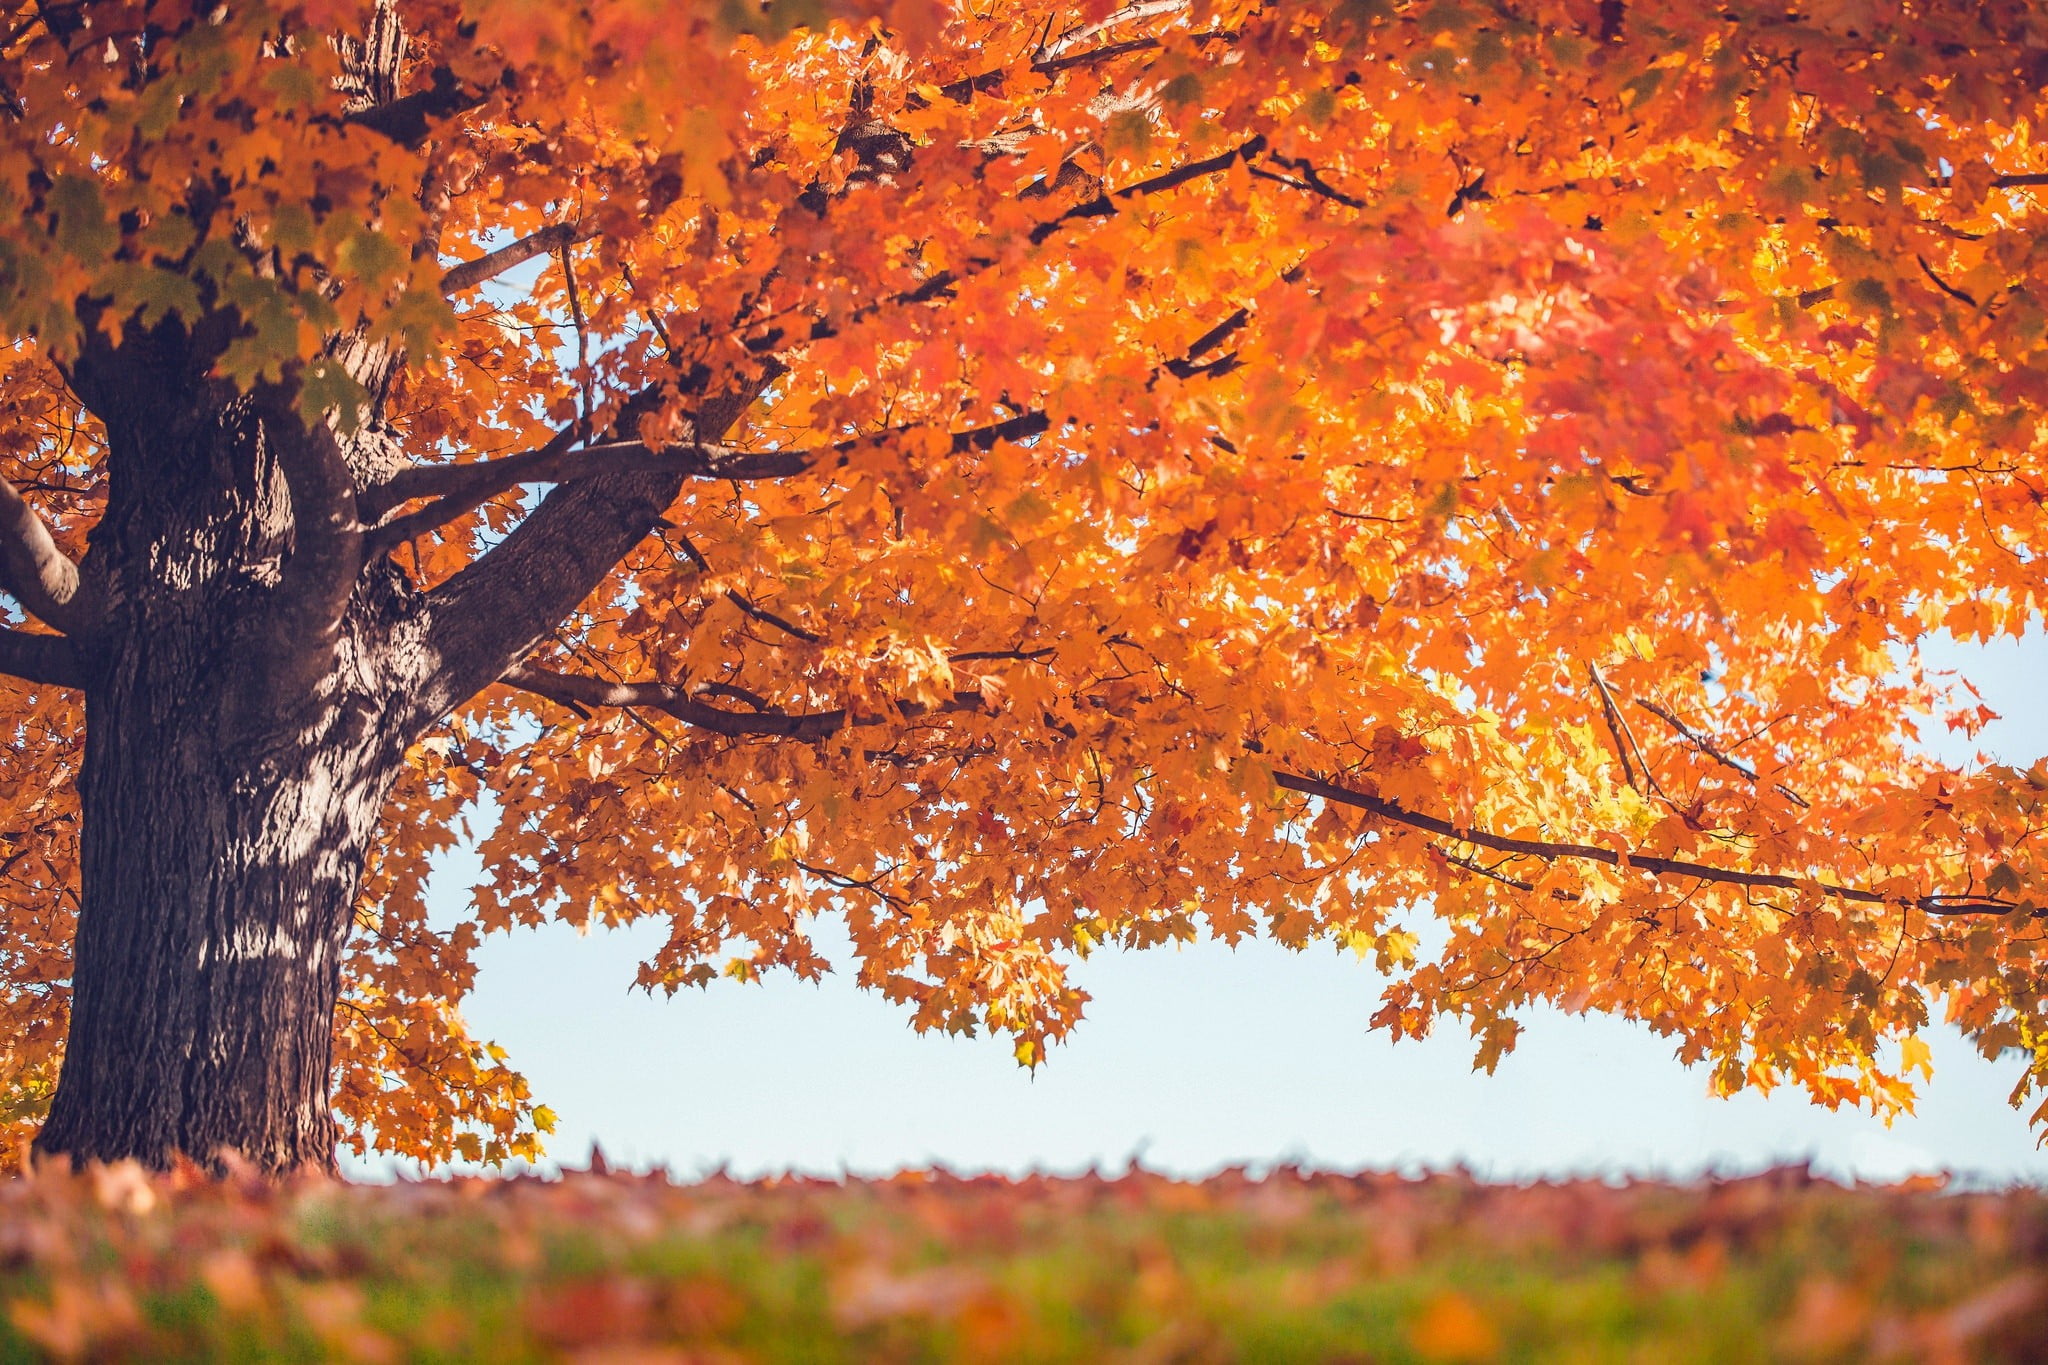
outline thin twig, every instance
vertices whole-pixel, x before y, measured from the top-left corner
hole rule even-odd
[[[1760,778],[1755,769],[1723,752],[1705,737],[1661,705],[1636,697],[1635,702],[1638,707],[1662,720],[1697,750],[1720,765],[1738,773],[1753,783],[1760,783]],[[1772,788],[1802,808],[1810,808],[1810,803],[1796,792],[1781,784],[1774,783]]]
[[[1669,802],[1670,798],[1663,792],[1641,748],[1616,703],[1612,693],[1595,664],[1588,664],[1589,677],[1598,691],[1604,716],[1621,758],[1629,785],[1640,793],[1644,789],[1637,783],[1628,755],[1633,752],[1636,767],[1640,768],[1650,792]]]
[[[588,362],[588,347],[586,322],[573,262],[573,248],[565,242],[560,248],[558,254],[564,272],[567,300],[576,337],[576,372],[579,391],[579,440],[587,441],[591,433],[593,417],[592,382]]]

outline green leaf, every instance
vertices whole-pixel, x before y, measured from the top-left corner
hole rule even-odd
[[[57,177],[47,195],[47,202],[55,214],[55,237],[66,252],[79,259],[96,260],[110,256],[119,244],[119,234],[108,214],[98,186],[92,179],[67,173]]]
[[[1651,67],[1623,85],[1622,89],[1624,107],[1631,109],[1638,108],[1652,97],[1661,86],[1666,75],[1663,67]]]
[[[190,279],[179,273],[131,262],[116,262],[101,271],[97,280],[98,288],[111,297],[116,313],[133,313],[141,327],[149,328],[171,315],[194,321],[203,311],[196,287]]]
[[[408,289],[378,322],[379,334],[398,336],[405,351],[415,356],[427,355],[436,349],[442,338],[453,332],[457,321],[454,310],[437,291],[429,289]]]
[[[306,367],[300,385],[297,401],[300,415],[310,423],[319,421],[332,413],[342,434],[351,433],[360,422],[369,398],[368,393],[343,365],[331,359],[322,358]]]
[[[339,266],[359,283],[374,285],[388,281],[406,268],[409,258],[405,248],[385,234],[374,229],[349,235],[342,243],[337,255]]]
[[[1850,285],[1849,296],[1855,302],[1874,311],[1890,312],[1891,303],[1888,288],[1882,281],[1874,278],[1864,277],[1856,280]]]

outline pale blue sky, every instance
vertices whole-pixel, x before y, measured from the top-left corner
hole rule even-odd
[[[1703,1072],[1678,1066],[1667,1043],[1624,1021],[1538,1012],[1495,1076],[1471,1071],[1471,1042],[1456,1029],[1398,1045],[1366,1027],[1380,984],[1366,966],[1328,949],[1295,954],[1268,945],[1099,953],[1078,970],[1095,1003],[1077,1033],[1035,1076],[1018,1068],[1003,1042],[914,1036],[903,1011],[835,976],[816,986],[778,978],[756,987],[726,982],[664,1000],[628,990],[635,963],[661,941],[658,926],[583,935],[558,926],[494,937],[482,948],[479,986],[464,1010],[476,1031],[504,1044],[560,1119],[553,1156],[581,1166],[595,1138],[615,1163],[664,1164],[683,1176],[726,1165],[742,1175],[785,1170],[872,1173],[934,1162],[969,1170],[1120,1168],[1135,1154],[1149,1166],[1191,1175],[1232,1163],[1295,1160],[1335,1168],[1469,1165],[1496,1178],[1572,1172],[1692,1173],[1808,1157],[1833,1174],[1878,1179],[1945,1167],[1997,1180],[2048,1181],[2048,1159],[2006,1100],[2017,1066],[1983,1061],[1951,1030],[1934,1033],[1936,1072],[1916,1115],[1887,1128],[1867,1114],[1817,1111],[1796,1091],[1711,1099]],[[2048,635],[1983,649],[1946,651],[2004,716],[1977,743],[2006,762],[2048,754]],[[449,857],[430,892],[452,914],[477,876],[473,858]]]

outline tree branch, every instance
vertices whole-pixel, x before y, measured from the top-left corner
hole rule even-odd
[[[1249,322],[1251,314],[1247,308],[1239,307],[1225,319],[1191,343],[1183,356],[1167,360],[1161,368],[1184,381],[1205,374],[1222,374],[1237,366],[1237,352],[1229,352],[1211,362],[1199,362],[1198,357],[1218,348]]]
[[[365,559],[365,538],[357,521],[353,473],[337,438],[325,418],[307,422],[296,412],[292,395],[275,390],[260,396],[267,411],[263,425],[291,498],[292,543],[272,599],[277,621],[271,641],[278,659],[266,672],[269,682],[290,689],[304,684],[327,668],[340,641],[340,628]]]
[[[1061,33],[1043,46],[1034,58],[1034,69],[1041,69],[1041,63],[1053,62],[1074,51],[1087,41],[1124,24],[1190,10],[1189,0],[1135,0],[1099,19],[1078,25]]]
[[[1307,776],[1276,770],[1273,777],[1280,788],[1364,810],[1381,818],[1451,840],[1504,853],[1543,859],[1588,861],[1660,876],[1679,876],[1712,883],[1753,888],[1814,892],[1836,899],[1875,905],[1905,904],[1934,916],[2005,915],[2021,909],[2020,903],[1989,896],[1965,895],[1933,895],[1903,897],[1782,874],[1747,872],[1652,855],[1623,853],[1590,845],[1511,838],[1461,826],[1407,808],[1392,800]],[[2048,918],[2048,908],[2032,912],[2035,918]]]
[[[1119,201],[1161,193],[1193,180],[1225,171],[1240,160],[1249,163],[1266,149],[1267,140],[1263,134],[1257,134],[1238,146],[1209,158],[1187,164],[1074,205],[1058,216],[1042,221],[1032,228],[1028,239],[1035,245],[1042,244],[1074,220],[1114,216]]]
[[[724,445],[692,443],[656,448],[636,440],[575,447],[575,427],[562,430],[543,447],[497,460],[418,467],[405,470],[358,496],[362,516],[373,519],[408,500],[434,497],[429,507],[377,526],[376,547],[388,548],[462,516],[489,499],[524,483],[562,483],[609,474],[658,473],[684,478],[747,480],[793,477],[818,468],[841,468],[855,451],[881,445],[916,428],[903,425],[882,433],[846,440],[827,447],[748,452]],[[954,453],[989,449],[999,440],[1023,440],[1049,429],[1050,421],[1043,413],[1029,413],[951,435]]]
[[[598,234],[594,227],[587,228],[580,222],[566,222],[551,225],[498,248],[476,259],[453,266],[443,275],[440,286],[444,296],[452,296],[483,284],[532,259],[590,239]]]
[[[78,566],[56,545],[45,522],[24,499],[12,483],[0,477],[0,584],[26,611],[67,635],[91,630],[95,615],[81,595]]]
[[[1669,801],[1658,782],[1646,756],[1623,715],[1597,665],[1588,663],[1589,676],[1599,697],[1604,718],[1623,766],[1625,777],[1632,788],[1645,795],[1654,794]],[[1636,770],[1642,773],[1642,783],[1637,782]]]
[[[1337,189],[1323,178],[1319,168],[1304,158],[1289,157],[1276,154],[1271,159],[1295,172],[1298,179],[1253,167],[1251,172],[1254,176],[1286,185],[1292,188],[1312,193],[1348,208],[1361,209],[1366,208],[1366,201]]]
[[[394,645],[404,658],[397,680],[405,692],[403,711],[393,721],[399,731],[415,735],[503,675],[561,623],[656,525],[683,485],[683,474],[668,466],[637,472],[610,472],[582,474],[561,483],[495,547],[425,595]],[[693,420],[693,437],[707,446],[717,442],[782,369],[770,359],[742,385],[702,403]],[[659,393],[650,387],[623,408],[618,425],[629,426]]]
[[[1655,703],[1638,698],[1634,700],[1638,707],[1662,720],[1699,752],[1722,766],[1738,773],[1754,784],[1760,781],[1758,773],[1750,766],[1729,756],[1667,709]],[[1810,808],[1810,803],[1796,792],[1782,784],[1774,783],[1772,788],[1802,808]]]
[[[976,650],[954,652],[949,655],[949,663],[959,663],[989,661],[1007,661],[1041,663],[1057,655],[1057,648],[1050,646],[1027,650],[1022,648],[1006,649]]]
[[[614,683],[588,676],[557,673],[522,664],[508,670],[501,681],[565,705],[634,707],[658,710],[688,724],[726,737],[769,737],[802,740],[825,739],[848,728],[869,727],[932,715],[984,711],[986,698],[980,692],[960,691],[936,705],[900,700],[885,711],[862,713],[843,708],[801,713],[764,709],[741,713],[703,704],[681,689],[662,683]]]
[[[580,290],[574,268],[573,250],[565,243],[557,249],[557,253],[564,277],[566,296],[576,340],[576,363],[575,372],[578,389],[579,439],[587,440],[592,431],[593,415],[592,383],[588,355],[588,332]]]
[[[1157,4],[1134,4],[1085,29],[1075,29],[1038,47],[1029,69],[1045,77],[1139,52],[1155,50],[1165,45],[1162,37],[1151,35],[1111,40],[1087,49],[1079,45],[1118,25],[1145,18],[1163,16],[1192,8],[1185,0],[1163,0]],[[950,81],[937,89],[942,97],[963,103],[975,93],[1000,89],[1012,69],[996,67]],[[1198,46],[1217,41],[1235,42],[1240,34],[1232,30],[1184,31],[1184,39]],[[911,107],[921,107],[921,96],[912,93]]]
[[[463,88],[450,67],[440,66],[433,69],[428,87],[393,100],[350,112],[343,121],[378,133],[407,148],[416,149],[427,141],[438,121],[467,111],[483,104],[486,97]]]
[[[1097,196],[1035,224],[1028,235],[1033,245],[1041,245],[1074,221],[1115,215],[1118,201],[1162,192],[1201,177],[1226,171],[1241,158],[1254,175],[1326,197],[1352,208],[1364,208],[1366,202],[1331,188],[1308,162],[1276,156],[1276,161],[1300,168],[1305,179],[1297,180],[1258,169],[1254,160],[1267,151],[1267,140],[1262,133],[1228,151]],[[861,322],[887,308],[954,298],[956,286],[965,278],[997,265],[996,256],[969,256],[958,270],[941,270],[912,289],[865,303],[852,311],[850,321]],[[814,339],[835,335],[838,327],[828,318],[818,318],[810,331]],[[1208,366],[1191,366],[1189,374],[1207,371],[1226,373],[1235,363],[1227,359]]]
[[[716,445],[681,445],[655,449],[639,441],[619,441],[575,448],[575,427],[560,432],[545,447],[499,460],[411,469],[364,495],[371,508],[423,496],[415,489],[447,489],[425,508],[377,525],[372,535],[374,550],[384,551],[460,518],[492,498],[524,483],[562,484],[601,476],[638,473],[690,478],[745,480],[786,477],[807,471],[816,455],[815,451],[746,452]]]
[[[31,683],[78,688],[83,686],[82,673],[73,645],[65,637],[32,633],[13,629],[0,629],[0,672]]]
[[[680,475],[642,472],[606,475],[560,484],[494,548],[427,594],[409,642],[400,642],[415,675],[405,685],[408,716],[401,728],[424,729],[498,677],[573,612],[654,525],[682,486]]]
[[[1622,0],[1600,0],[1598,40],[1604,44],[1620,41],[1625,21],[1625,5]]]
[[[754,619],[773,626],[793,637],[808,643],[819,643],[822,637],[757,604],[747,597],[735,591],[728,591],[724,596],[746,615]]]

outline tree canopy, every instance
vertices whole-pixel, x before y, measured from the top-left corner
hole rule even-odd
[[[1492,1067],[1533,1001],[1642,1019],[1726,1091],[1796,1082],[1826,1105],[1909,1106],[1934,1013],[2028,1064],[2015,1101],[2048,1088],[2048,984],[2034,959],[2048,915],[2048,767],[1950,770],[1917,745],[1930,725],[1975,729],[1988,713],[1920,663],[1921,640],[2019,635],[2047,597],[2048,248],[2041,245],[2048,16],[2028,2],[1377,0],[1279,5],[1193,0],[975,7],[928,0],[584,0],[32,2],[11,7],[0,53],[0,529],[16,618],[0,684],[0,1103],[17,1147],[38,1121],[62,1058],[77,864],[76,776],[86,727],[60,639],[89,547],[116,533],[125,495],[108,473],[107,394],[77,381],[79,356],[168,333],[205,339],[217,379],[343,432],[373,425],[390,459],[354,482],[349,535],[457,611],[477,584],[543,585],[602,548],[544,520],[539,484],[596,501],[623,470],[688,476],[658,525],[527,655],[415,746],[385,814],[345,968],[336,1101],[353,1142],[426,1158],[531,1155],[549,1120],[509,1060],[459,1022],[480,934],[542,920],[669,925],[639,982],[655,990],[827,968],[809,938],[816,915],[844,918],[862,983],[903,1004],[918,1028],[999,1030],[1035,1066],[1084,1014],[1065,966],[1094,947],[1257,935],[1350,949],[1391,975],[1374,1023],[1405,1036],[1454,1019]],[[499,809],[470,915],[431,922],[421,888],[477,800]],[[349,358],[368,346],[394,357],[387,391],[371,395]]]

